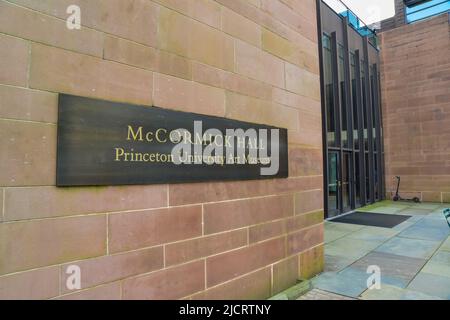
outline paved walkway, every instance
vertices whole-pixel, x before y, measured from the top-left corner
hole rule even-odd
[[[332,293],[318,289],[314,289],[297,299],[298,300],[356,300],[356,299]]]
[[[325,222],[325,272],[312,280],[314,288],[330,293],[361,299],[450,299],[450,229],[442,213],[443,204],[428,203],[418,204],[384,201],[358,211],[363,211],[390,214],[411,215],[411,218],[391,229],[329,222]],[[367,280],[370,275],[367,271],[368,266],[379,266],[381,273],[381,289],[367,290]]]

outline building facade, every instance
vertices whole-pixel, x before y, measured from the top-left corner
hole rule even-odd
[[[382,23],[382,30],[376,33],[348,9],[337,12],[319,0],[0,0],[0,299],[266,299],[324,270],[324,220],[391,197],[394,176],[402,176],[401,195],[418,196],[425,201],[450,202],[449,140],[450,63],[449,12],[410,25],[406,19],[416,19],[417,11],[412,11],[399,2],[397,17]],[[134,105],[143,109],[153,107],[288,129],[288,178],[275,179],[117,186],[57,187],[58,110],[61,94]]]
[[[321,65],[322,103],[324,159],[324,205],[327,219],[345,213],[366,205],[384,199],[383,167],[384,155],[382,122],[380,104],[379,74],[380,62],[377,36],[348,8],[338,13],[325,2],[319,2],[320,14],[319,32],[321,37],[320,50]]]
[[[449,202],[448,136],[445,130],[448,116],[449,99],[448,66],[450,54],[449,19],[450,1],[437,0],[408,2],[395,0],[396,16],[380,22],[378,29],[366,24],[341,2],[331,1],[320,2],[319,29],[322,39],[320,44],[324,161],[324,205],[326,217],[330,218],[385,199],[392,199],[396,192],[399,177],[401,197],[411,199],[416,197],[422,201]]]
[[[321,113],[316,1],[229,0],[97,0],[48,0],[42,1],[0,0],[0,195],[0,298],[122,299],[241,298],[266,299],[323,269],[323,213]],[[216,116],[287,128],[289,133],[289,178],[252,181],[101,187],[56,187],[56,161],[58,93]],[[81,8],[81,30],[66,28],[71,4]],[[81,289],[68,290],[73,265],[80,268]]]

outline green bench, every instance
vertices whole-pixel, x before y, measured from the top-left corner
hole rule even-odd
[[[450,208],[448,208],[444,210],[443,213],[446,219],[449,226],[450,228]]]

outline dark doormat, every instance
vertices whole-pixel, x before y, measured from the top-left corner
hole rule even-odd
[[[403,215],[387,214],[383,214],[368,212],[356,212],[331,220],[333,222],[352,224],[380,227],[388,228],[392,228],[396,226],[410,218],[412,216]]]

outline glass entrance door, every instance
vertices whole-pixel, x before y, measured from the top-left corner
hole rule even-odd
[[[328,171],[329,177],[328,182],[329,180],[328,187],[328,218],[333,217],[340,214],[340,200],[341,196],[340,194],[341,190],[340,185],[340,172],[339,174],[340,169],[339,156],[338,152],[328,152]]]
[[[341,161],[340,151],[329,151],[328,156],[328,172],[329,176],[328,191],[328,218],[329,218],[351,211],[352,207],[352,200],[351,202],[354,186],[353,187],[352,168],[352,156],[350,152],[343,152]]]
[[[342,193],[342,213],[346,212],[351,211],[351,199],[353,186],[352,181],[352,158],[350,152],[343,152],[342,175],[341,183]]]

